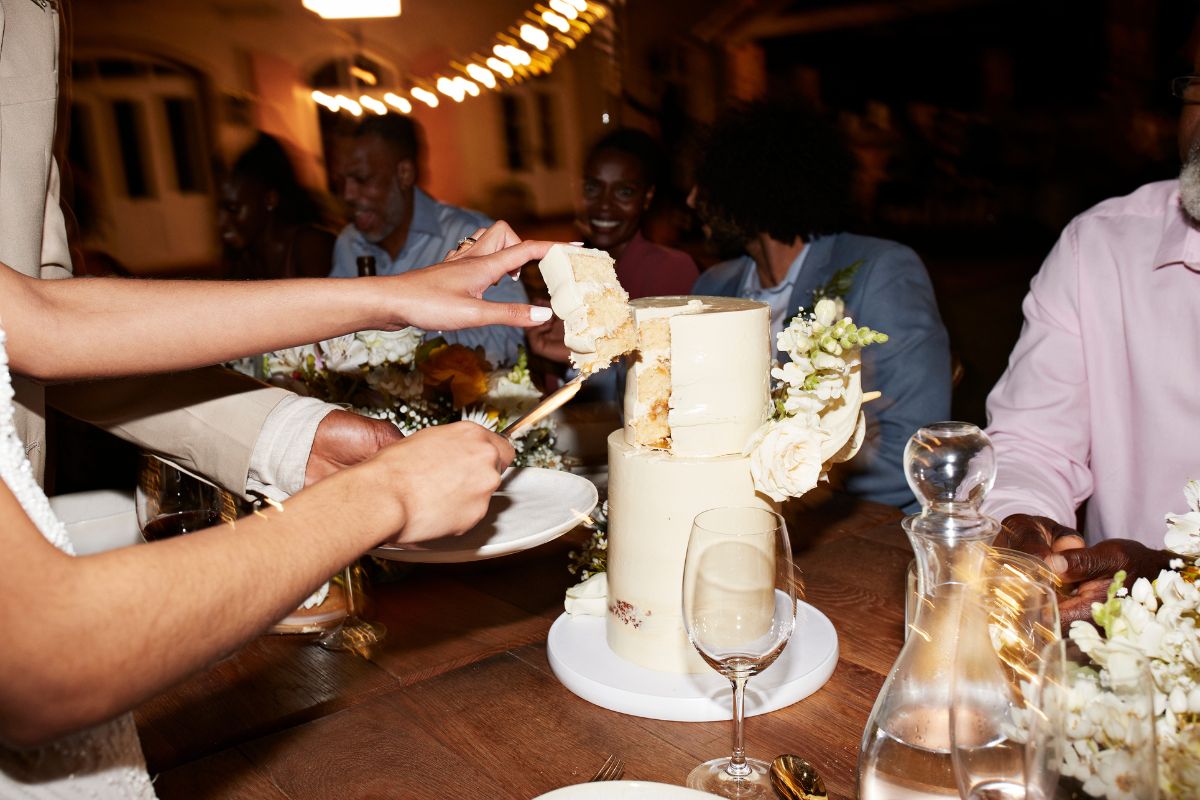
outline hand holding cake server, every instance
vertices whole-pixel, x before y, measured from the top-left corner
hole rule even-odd
[[[66,535],[36,484],[13,425],[9,371],[41,381],[100,378],[192,368],[366,329],[457,328],[494,324],[529,327],[544,321],[550,310],[482,300],[483,290],[545,254],[550,243],[518,240],[505,225],[482,233],[474,247],[448,262],[397,276],[338,281],[316,279],[254,282],[138,281],[114,278],[40,282],[0,264],[0,547],[6,552],[0,579],[11,599],[0,611],[0,623],[13,639],[0,656],[0,668],[10,677],[0,691],[0,788],[8,747],[35,748],[91,727],[89,745],[78,741],[43,758],[46,783],[72,782],[80,764],[100,764],[94,754],[133,734],[129,724],[92,727],[121,715],[177,681],[225,655],[284,616],[330,575],[364,552],[384,542],[412,542],[464,532],[481,518],[514,452],[507,440],[473,423],[458,423],[418,432],[357,465],[336,471],[282,503],[237,523],[151,544],[73,559]],[[69,751],[85,761],[66,763],[61,754]],[[54,587],[55,603],[45,603],[47,586]]]

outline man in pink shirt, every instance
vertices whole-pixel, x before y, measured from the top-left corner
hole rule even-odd
[[[1187,480],[1200,477],[1200,393],[1195,390],[1200,361],[1200,75],[1175,79],[1172,89],[1183,104],[1179,130],[1183,166],[1179,180],[1147,184],[1128,196],[1105,201],[1072,220],[1038,273],[1023,304],[1025,324],[1006,371],[988,399],[989,433],[996,448],[1000,471],[984,511],[1005,521],[998,542],[1041,554],[1076,592],[1059,604],[1064,620],[1089,617],[1091,602],[1101,600],[1117,569],[1154,578],[1171,558],[1162,547],[1166,512],[1186,512],[1183,488]],[[1083,539],[1075,532],[1077,513],[1083,502]]]

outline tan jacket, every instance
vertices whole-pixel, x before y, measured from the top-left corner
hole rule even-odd
[[[138,445],[170,455],[180,463],[238,492],[245,488],[251,451],[266,417],[286,392],[222,370],[212,368],[170,376],[45,387],[14,375],[13,383],[17,396],[17,432],[24,441],[36,474],[41,476],[45,461],[45,402],[86,421],[93,422]],[[59,18],[54,3],[37,0],[0,0],[0,261],[27,275],[43,278],[68,278],[71,268],[63,213],[59,205],[59,172],[52,153],[57,111]]]

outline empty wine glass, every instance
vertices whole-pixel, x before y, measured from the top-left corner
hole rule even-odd
[[[1031,697],[1037,683],[1041,659],[1046,645],[1059,638],[1059,618],[1055,592],[1050,584],[1022,572],[988,569],[987,576],[971,582],[963,606],[955,658],[950,712],[951,762],[960,795],[965,800],[1022,800],[1026,795],[1026,768],[1025,745],[1028,738]]]
[[[232,523],[253,510],[253,504],[214,484],[154,454],[143,453],[139,461],[135,499],[136,518],[144,540],[154,541],[196,531],[223,523]],[[353,611],[355,602],[348,588],[332,600],[310,608],[301,607],[269,629],[273,633],[312,633],[329,630],[343,619],[341,596],[345,596],[345,609]],[[361,632],[354,641],[361,642],[373,637],[376,642],[383,638],[382,630],[372,630],[369,636]],[[331,641],[334,649],[361,649],[357,647],[339,647],[340,637]]]
[[[730,798],[773,798],[769,775],[769,762],[745,757],[743,741],[744,695],[746,681],[772,664],[786,645],[795,625],[795,588],[788,535],[781,515],[758,507],[722,507],[703,512],[694,519],[683,570],[683,616],[689,639],[709,665],[731,681],[733,692],[733,755],[709,760],[694,768],[687,778],[687,786]]]
[[[355,561],[345,567],[340,577],[345,598],[346,614],[338,625],[318,638],[317,643],[326,650],[354,652],[365,658],[371,654],[373,648],[386,638],[387,629],[384,624],[363,619],[358,615],[361,610],[363,593],[362,584],[365,579],[361,566]]]
[[[1090,641],[1085,653],[1073,639],[1050,643],[1043,652],[1037,689],[1032,698],[1026,757],[1027,800],[1072,800],[1076,798],[1156,800],[1159,788],[1154,721],[1154,684],[1146,656],[1126,645],[1097,638]]]
[[[138,524],[145,541],[154,541],[196,531],[236,519],[240,512],[238,500],[233,495],[214,484],[152,453],[144,453],[140,456],[135,495],[135,509]]]
[[[984,548],[984,557],[978,567],[979,577],[1018,575],[1028,577],[1044,582],[1059,592],[1062,584],[1061,580],[1046,564],[1041,558],[1013,549],[988,546]],[[916,616],[917,605],[920,601],[921,594],[919,590],[917,564],[914,558],[909,562],[906,572],[905,624],[904,637],[907,639]]]

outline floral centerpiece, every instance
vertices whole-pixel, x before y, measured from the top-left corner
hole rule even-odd
[[[1099,664],[1095,676],[1083,676],[1071,689],[1063,774],[1079,781],[1087,795],[1113,800],[1128,797],[1122,778],[1132,767],[1119,759],[1124,753],[1122,737],[1136,726],[1121,724],[1121,715],[1127,712],[1117,699],[1090,692],[1087,681],[1094,679],[1105,685],[1122,667],[1120,660],[1106,657],[1105,642],[1119,642],[1140,652],[1148,659],[1153,685],[1160,796],[1172,798],[1200,798],[1200,574],[1191,561],[1200,554],[1200,482],[1192,480],[1184,488],[1190,512],[1181,515],[1167,514],[1166,549],[1188,558],[1176,559],[1152,581],[1139,577],[1130,588],[1125,586],[1126,575],[1118,572],[1109,590],[1107,602],[1092,605],[1095,626],[1085,621],[1073,622],[1068,636]]]
[[[832,465],[851,459],[862,444],[866,424],[860,407],[865,400],[861,384],[861,348],[889,340],[887,335],[856,324],[844,312],[844,303],[839,297],[819,298],[810,314],[802,310],[777,337],[778,348],[788,354],[790,361],[771,370],[777,382],[773,391],[773,414],[756,432],[746,447],[756,488],[776,501],[805,494],[828,476]]]
[[[531,379],[525,351],[521,349],[516,364],[494,368],[478,351],[410,327],[395,331],[369,331],[346,335],[314,344],[264,354],[260,364],[251,363],[268,381],[302,394],[338,404],[369,417],[389,420],[406,434],[428,427],[460,420],[471,420],[495,432],[536,405],[542,395]],[[564,469],[564,457],[555,447],[554,423],[547,419],[514,438],[515,465]]]

